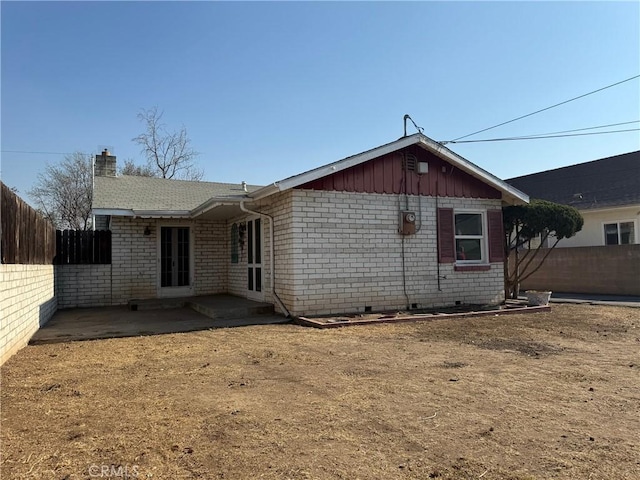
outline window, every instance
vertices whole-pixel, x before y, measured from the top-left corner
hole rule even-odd
[[[231,228],[231,240],[230,238],[231,246],[231,263],[239,263],[239,252],[238,254],[239,246],[239,231],[238,224],[234,223]]]
[[[627,222],[620,222],[604,224],[604,235],[605,245],[614,245],[635,244],[635,226],[633,221],[629,221]]]
[[[485,259],[484,250],[484,222],[482,213],[461,212],[455,214],[454,218],[455,230],[455,239],[456,261],[461,262],[481,262]]]

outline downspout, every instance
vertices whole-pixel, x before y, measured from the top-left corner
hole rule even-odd
[[[439,214],[438,210],[439,206],[438,201],[438,180],[436,176],[435,187],[435,202],[436,224],[436,254],[437,276],[437,288],[440,293],[442,291],[441,286],[440,263],[440,246],[439,219]]]
[[[92,176],[91,201],[92,224],[92,230],[95,231],[95,215],[93,212],[93,201],[95,193],[95,162],[93,154],[91,154],[90,160],[91,164]]]
[[[275,267],[274,244],[274,217],[268,214],[248,209],[244,204],[245,200],[241,200],[239,205],[241,210],[246,213],[253,214],[269,219],[270,225],[270,260],[271,264],[270,273],[271,293],[278,306],[285,314],[287,318],[291,317],[290,313],[276,293],[275,288]]]

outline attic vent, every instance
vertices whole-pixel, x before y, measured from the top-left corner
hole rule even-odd
[[[416,171],[418,162],[416,156],[412,154],[406,154],[403,158],[403,168],[408,171]]]

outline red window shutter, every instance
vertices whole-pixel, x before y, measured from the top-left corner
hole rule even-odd
[[[439,263],[451,263],[455,262],[454,227],[454,222],[453,209],[449,208],[439,208],[437,213],[438,217],[438,257]]]
[[[488,233],[489,253],[489,262],[504,262],[504,240],[503,223],[502,210],[488,210],[487,213]]]

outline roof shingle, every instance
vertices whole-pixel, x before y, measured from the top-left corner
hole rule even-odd
[[[235,184],[165,179],[161,178],[134,176],[102,177],[98,176],[94,178],[94,186],[93,209],[119,209],[153,211],[189,211],[213,197],[235,199],[243,197],[246,193],[240,184]],[[261,187],[247,185],[247,191],[252,192]]]
[[[506,182],[528,194],[532,198],[546,200],[561,204],[570,205],[581,210],[604,208],[636,204],[640,203],[640,151],[627,153],[574,165],[523,176],[507,179]]]

